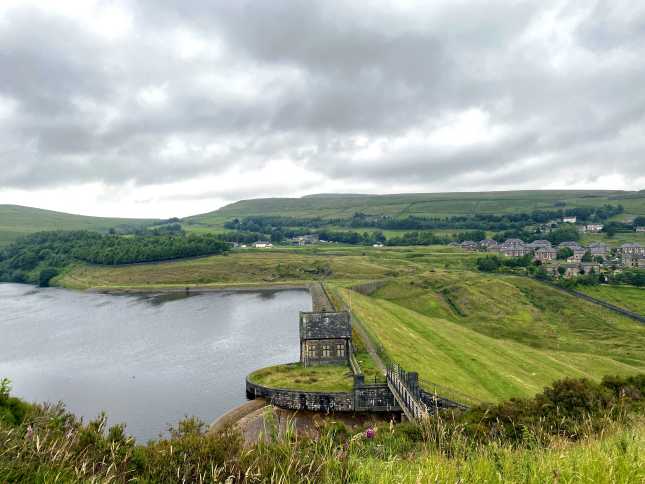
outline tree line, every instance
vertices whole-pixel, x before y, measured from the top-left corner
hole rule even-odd
[[[0,252],[0,281],[38,283],[44,286],[65,267],[77,261],[105,265],[127,264],[159,261],[198,256],[221,254],[229,249],[229,244],[210,234],[196,234],[128,236],[108,235],[87,231],[51,231],[31,234],[18,240]]]

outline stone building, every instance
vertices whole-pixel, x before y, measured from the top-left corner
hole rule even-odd
[[[604,226],[603,224],[588,224],[583,226],[583,232],[595,233],[599,233],[603,230]]]
[[[508,257],[521,257],[532,252],[532,249],[525,244],[521,239],[508,239],[498,247],[498,251],[502,254]]]
[[[481,250],[491,252],[496,251],[498,247],[498,243],[495,240],[491,239],[484,239],[479,242],[480,251]]]
[[[622,263],[623,267],[628,268],[632,268],[645,269],[645,255],[637,254],[624,253],[622,256]]]
[[[539,261],[543,263],[552,261],[557,258],[557,252],[554,248],[550,247],[541,247],[536,250],[534,255],[534,259]]]
[[[599,256],[605,258],[608,256],[609,252],[609,248],[606,244],[598,242],[599,243],[593,243],[589,245],[588,249],[591,253],[591,255],[595,257]]]
[[[463,250],[472,251],[477,251],[479,248],[479,244],[473,241],[467,240],[461,243],[460,246]]]
[[[323,364],[346,364],[349,360],[350,351],[352,351],[352,331],[349,312],[300,312],[300,361],[305,367]]]
[[[626,243],[621,246],[620,251],[623,256],[627,254],[632,255],[645,255],[645,247],[643,247],[637,243]]]

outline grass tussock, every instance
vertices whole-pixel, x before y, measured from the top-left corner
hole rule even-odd
[[[206,433],[204,425],[195,419],[186,419],[170,430],[167,437],[141,445],[126,435],[123,426],[106,427],[104,414],[85,425],[59,405],[49,406],[25,405],[23,412],[10,403],[6,384],[0,397],[0,482],[314,482],[318,483],[357,482],[628,482],[641,483],[645,477],[645,422],[643,411],[645,398],[645,375],[628,378],[607,378],[600,384],[582,380],[563,380],[546,389],[534,398],[478,407],[464,413],[442,414],[419,424],[410,423],[385,425],[372,433],[351,431],[339,422],[326,422],[315,438],[299,436],[291,425],[281,431],[270,414],[265,418],[265,434],[254,447],[243,449],[241,436],[232,428],[215,435]]]

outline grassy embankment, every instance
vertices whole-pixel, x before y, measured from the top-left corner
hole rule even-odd
[[[575,289],[598,299],[606,301],[611,304],[640,314],[645,316],[645,288],[641,288],[632,286],[610,285],[604,285],[590,286],[579,285]]]
[[[274,388],[283,388],[295,390],[338,392],[351,392],[353,385],[353,376],[350,368],[345,365],[333,365],[317,366],[305,368],[299,363],[294,363],[264,368],[250,374],[249,378],[253,383]]]
[[[645,370],[645,326],[531,280],[517,277],[486,276],[470,272],[453,273],[438,271],[421,277],[403,278],[392,281],[369,297],[352,292],[352,309],[371,333],[378,339],[389,356],[407,369],[418,371],[421,379],[438,385],[438,391],[448,388],[485,401],[495,401],[515,396],[531,396],[553,380],[567,376],[597,379],[606,374],[631,375]],[[349,300],[348,289],[339,289],[345,300]]]
[[[61,230],[86,230],[103,232],[119,226],[152,223],[154,220],[140,219],[114,218],[83,216],[27,207],[12,205],[0,205],[0,247],[7,245],[19,237],[40,231]]]

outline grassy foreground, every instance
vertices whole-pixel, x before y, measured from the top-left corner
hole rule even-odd
[[[299,363],[293,363],[264,368],[249,374],[249,381],[268,387],[308,391],[347,392],[351,392],[353,385],[353,378],[351,370],[348,366],[340,365],[333,365],[317,366],[306,368]]]
[[[187,419],[170,428],[168,436],[140,445],[127,436],[122,426],[105,427],[105,415],[85,424],[59,406],[30,405],[9,396],[3,383],[0,398],[0,482],[168,482],[391,483],[446,482],[481,483],[514,482],[528,483],[557,482],[642,483],[645,476],[645,421],[643,417],[643,397],[645,393],[645,375],[630,379],[607,378],[600,385],[583,380],[566,380],[555,383],[532,399],[509,401],[497,406],[482,406],[467,411],[433,417],[420,424],[409,423],[377,427],[370,436],[360,428],[349,429],[340,422],[328,421],[320,426],[314,436],[298,435],[290,424],[281,430],[270,410],[265,415],[264,436],[251,448],[243,448],[240,434],[232,427],[219,434],[206,433],[204,425],[195,419]]]

